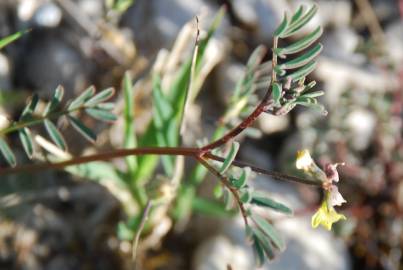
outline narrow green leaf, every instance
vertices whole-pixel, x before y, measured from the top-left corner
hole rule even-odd
[[[58,107],[61,102],[63,98],[64,93],[64,89],[60,84],[56,89],[54,94],[51,100],[47,105],[43,113],[43,116],[47,116],[50,112],[52,112]]]
[[[280,36],[286,31],[288,24],[287,14],[285,13],[284,12],[284,16],[282,21],[278,27],[275,31],[273,35],[276,37]]]
[[[323,105],[317,103],[317,100],[314,98],[310,98],[302,96],[300,98],[299,96],[295,102],[294,100],[294,104],[304,106],[315,110],[323,114],[323,115],[327,115],[328,112],[327,111]]]
[[[299,69],[288,75],[286,76],[290,78],[293,82],[298,81],[303,78],[310,74],[316,67],[316,61],[312,61]]]
[[[280,65],[278,65],[274,67],[274,71],[275,71],[277,75],[282,76],[284,76],[286,73],[287,72],[283,69],[282,68]]]
[[[84,91],[84,92],[73,100],[68,107],[69,112],[70,111],[73,111],[79,108],[84,105],[85,102],[92,97],[95,93],[95,87],[93,86],[91,86]]]
[[[274,83],[272,86],[272,96],[274,101],[274,105],[277,106],[281,106],[280,101],[280,100],[282,96],[282,85],[278,83]]]
[[[2,138],[0,138],[0,151],[7,162],[10,166],[15,167],[16,165],[16,159],[14,154],[8,145],[6,141]]]
[[[96,105],[94,108],[95,108],[108,111],[112,111],[116,106],[116,104],[112,102],[104,102],[106,103],[101,103]]]
[[[96,134],[89,128],[82,123],[81,120],[69,115],[68,118],[69,122],[72,124],[73,128],[74,128],[88,140],[94,143],[96,140]]]
[[[18,131],[20,140],[27,155],[30,159],[32,158],[33,154],[33,141],[32,139],[30,130],[27,128],[23,128]]]
[[[240,199],[242,203],[247,203],[251,202],[252,198],[252,190],[251,192],[250,188],[244,188],[240,190]]]
[[[267,197],[264,197],[258,194],[254,193],[253,192],[251,203],[257,205],[265,207],[268,207],[276,211],[281,212],[287,214],[292,214],[293,212],[292,210],[283,204],[275,201]]]
[[[323,48],[322,44],[319,43],[310,50],[302,55],[294,59],[287,62],[281,64],[280,67],[280,68],[285,69],[291,69],[298,68],[305,65],[319,55]]]
[[[310,98],[314,98],[324,95],[324,91],[313,91],[315,92],[305,93],[302,95],[300,96],[303,97]]]
[[[112,88],[108,88],[100,92],[85,102],[85,105],[89,107],[91,107],[103,102],[111,98],[115,93],[115,89],[111,87]]]
[[[319,8],[315,5],[313,5],[311,9],[304,15],[301,18],[301,15],[289,25],[288,29],[281,35],[281,38],[284,38],[290,36],[294,34],[308,23],[313,17],[316,13],[318,9]]]
[[[49,135],[54,143],[61,149],[65,151],[67,150],[67,147],[65,141],[63,137],[55,125],[50,120],[46,119],[45,118],[44,123],[45,127]]]
[[[31,117],[37,106],[39,99],[38,95],[36,94],[34,94],[29,102],[24,109],[20,117],[20,120],[24,120],[29,118],[30,117]]]
[[[117,118],[115,114],[109,111],[98,109],[92,108],[88,108],[84,110],[87,114],[94,118],[102,121],[111,122],[115,121]]]
[[[293,54],[301,51],[308,47],[316,41],[318,40],[318,39],[321,35],[323,31],[322,27],[318,26],[316,29],[304,37],[286,47],[282,48],[276,48],[275,51],[276,54],[279,55]]]
[[[237,189],[239,189],[245,186],[249,177],[251,173],[251,169],[250,167],[247,167],[243,168],[241,175],[238,179],[234,178],[231,177],[231,185]]]
[[[126,72],[124,76],[123,81],[122,87],[124,98],[124,131],[123,144],[125,148],[132,148],[137,147],[137,140],[134,122],[134,103],[133,88],[133,84],[132,79],[129,72]],[[129,173],[133,177],[138,165],[136,156],[129,156],[125,158]]]
[[[11,43],[18,39],[23,35],[31,31],[32,30],[22,30],[24,31],[20,31],[6,37],[0,39],[0,49],[1,49]]]
[[[216,199],[218,199],[222,197],[224,192],[223,193],[223,188],[221,184],[222,183],[217,183],[219,184],[216,184],[213,190],[213,194]]]
[[[252,215],[252,218],[257,226],[258,226],[265,235],[268,236],[274,245],[274,246],[280,250],[284,250],[285,246],[284,242],[280,235],[274,227],[267,221],[258,215],[254,214],[256,215]]]
[[[273,247],[270,241],[266,235],[264,235],[262,231],[258,229],[254,228],[252,228],[252,235],[253,233],[260,243],[266,255],[270,260],[274,258],[275,254],[274,253]]]
[[[261,243],[255,234],[253,237],[253,248],[255,256],[256,264],[259,267],[263,266],[263,265],[265,262],[265,254],[264,249]]]
[[[300,19],[303,13],[305,8],[304,5],[300,5],[300,7],[298,9],[293,15],[290,21],[291,26],[293,24]]]
[[[226,172],[226,171],[231,165],[236,156],[239,149],[239,143],[235,141],[233,141],[231,147],[231,148],[222,165],[219,171],[222,174]]]
[[[226,188],[224,190],[223,198],[225,206],[225,209],[228,210],[232,209],[234,205],[234,198],[232,193]]]

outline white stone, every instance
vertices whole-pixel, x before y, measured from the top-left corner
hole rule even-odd
[[[350,28],[346,27],[340,27],[342,28],[337,28],[332,31],[328,31],[324,36],[322,40],[322,45],[323,43],[324,49],[323,54],[328,55],[334,57],[338,59],[342,58],[348,61],[353,61],[354,56],[354,52],[359,44],[360,38],[358,34]],[[363,58],[359,57],[359,56],[355,58],[359,60]]]
[[[77,3],[80,10],[81,10],[85,13],[91,17],[95,19],[101,17],[103,13],[103,2],[105,1],[93,0],[81,0]]]
[[[361,109],[357,109],[349,113],[346,119],[346,124],[352,133],[351,141],[352,147],[357,150],[363,150],[367,148],[369,143],[371,140],[376,124],[376,117],[369,111]]]
[[[389,25],[386,30],[386,34],[385,45],[387,49],[386,52],[389,56],[389,59],[393,61],[396,65],[401,65],[403,61],[403,22],[400,20]]]
[[[36,11],[33,18],[35,23],[40,26],[45,27],[53,28],[58,26],[60,24],[62,17],[62,12],[59,7],[55,4],[51,2],[50,2],[40,6]]]
[[[320,0],[316,1],[319,7],[318,12],[323,19],[323,26],[330,25],[336,27],[346,27],[350,25],[352,14],[352,2],[345,0]]]
[[[34,14],[39,5],[41,1],[33,0],[21,0],[17,8],[17,13],[18,17],[20,20],[25,22],[30,20]]]
[[[10,63],[8,58],[4,54],[0,53],[0,90],[6,90],[10,89],[11,85],[10,78]]]
[[[216,236],[211,238],[204,241],[196,250],[193,259],[193,269],[198,270],[224,270],[228,269],[227,265],[231,265],[233,269],[253,269],[253,257],[251,256],[251,252],[248,251],[245,246],[235,244],[231,242],[231,240],[224,236]]]
[[[258,119],[259,128],[261,129],[264,134],[270,134],[283,131],[287,129],[289,125],[290,121],[289,117],[288,115],[276,116],[269,114],[263,113],[265,114],[260,115]]]

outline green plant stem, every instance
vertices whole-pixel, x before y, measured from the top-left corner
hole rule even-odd
[[[211,166],[205,158],[199,156],[197,159],[205,168],[218,178],[219,178],[221,183],[232,193],[235,199],[236,200],[242,215],[245,225],[248,225],[248,215],[246,210],[242,202],[241,202],[239,194],[237,189],[230,185],[229,180],[226,176],[222,174],[218,171],[212,166]]]

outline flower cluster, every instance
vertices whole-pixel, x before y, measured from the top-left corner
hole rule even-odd
[[[339,182],[339,175],[336,168],[340,165],[344,165],[344,163],[327,164],[324,166],[324,170],[320,169],[311,157],[308,150],[302,150],[297,153],[296,165],[297,169],[301,169],[315,179],[321,182],[325,193],[324,199],[319,209],[312,217],[311,223],[314,228],[318,227],[320,225],[324,226],[327,230],[331,230],[332,224],[340,220],[346,220],[345,216],[336,212],[333,206],[339,206],[346,202],[346,201],[339,192],[337,187],[334,183]]]

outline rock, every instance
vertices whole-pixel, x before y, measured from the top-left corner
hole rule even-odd
[[[122,26],[127,27],[133,32],[134,39],[140,53],[147,55],[154,55],[161,48],[171,48],[181,28],[188,22],[201,14],[205,14],[199,17],[200,28],[205,29],[211,23],[217,8],[208,3],[207,1],[201,0],[188,1],[184,0],[177,0],[161,1],[152,0],[148,1],[136,1],[134,5],[122,16]],[[209,16],[203,16],[207,14]]]
[[[52,28],[57,27],[60,23],[62,19],[62,12],[60,8],[55,4],[51,2],[42,5],[37,9],[33,17],[33,20],[35,24],[41,27],[45,27]]]
[[[351,21],[352,13],[352,9],[353,9],[351,1],[341,0],[320,0],[316,2],[319,7],[318,12],[323,20],[323,26],[327,26],[327,25],[339,28],[339,27],[344,28],[349,26]]]
[[[352,134],[350,140],[352,147],[356,150],[363,150],[367,148],[372,138],[374,131],[376,123],[376,117],[369,111],[361,109],[357,109],[349,113],[346,119],[346,124]]]
[[[383,92],[390,91],[398,87],[398,79],[392,74],[387,74],[375,66],[368,65],[366,66],[348,63],[344,61],[337,60],[330,57],[321,56],[318,60],[317,67],[314,74],[325,84],[324,89],[326,89],[326,94],[324,98],[326,102],[329,106],[337,106],[339,100],[339,96],[348,88],[353,88],[364,89],[370,92]]]
[[[386,21],[397,20],[401,19],[400,18],[399,5],[400,1],[390,0],[372,0],[371,3],[372,8],[373,8],[377,18],[383,23]]]
[[[402,51],[403,43],[403,24],[402,20],[397,20],[396,22],[392,23],[387,27],[385,32],[386,36],[385,42],[386,52],[389,56],[389,60],[393,61],[394,64],[398,65],[402,65],[403,61],[403,49]]]
[[[37,33],[34,38],[21,49],[23,53],[19,54],[15,73],[17,83],[20,87],[24,87],[44,93],[48,96],[52,95],[55,89],[59,84],[63,85],[66,91],[66,98],[70,98],[75,95],[72,93],[80,91],[87,85],[86,77],[89,72],[89,66],[83,59],[80,53],[72,46],[63,40],[58,36],[54,36],[43,33]]]
[[[247,1],[239,0],[234,0],[232,6],[236,15],[245,23],[256,29],[256,36],[259,42],[263,42],[264,43],[272,41],[272,37],[275,30],[283,18],[284,12],[289,10],[290,8],[287,1],[281,0],[273,0],[269,1],[265,0],[251,0]]]
[[[91,18],[94,19],[98,19],[102,17],[104,13],[103,10],[104,7],[102,3],[106,1],[92,0],[80,0],[77,4],[81,11],[82,11],[86,14]]]
[[[349,62],[358,64],[362,64],[366,59],[361,55],[355,54],[354,53],[359,43],[360,39],[359,35],[354,31],[350,28],[346,27],[341,27],[328,32],[323,36],[322,43],[324,47],[323,54],[329,56]]]
[[[192,269],[199,270],[226,270],[229,263],[232,267],[232,269],[253,269],[254,263],[252,255],[251,250],[247,250],[245,246],[238,245],[233,243],[226,237],[219,235],[206,240],[197,248],[192,261]]]
[[[27,22],[32,19],[33,16],[38,7],[43,3],[43,0],[20,0],[17,9],[17,15],[19,20],[23,22]]]
[[[11,88],[10,75],[10,64],[9,60],[7,56],[1,53],[0,54],[0,90],[8,90]]]
[[[270,134],[279,132],[284,131],[289,127],[290,121],[289,117],[288,115],[276,116],[270,114],[264,113],[258,118],[259,129],[265,134]]]

